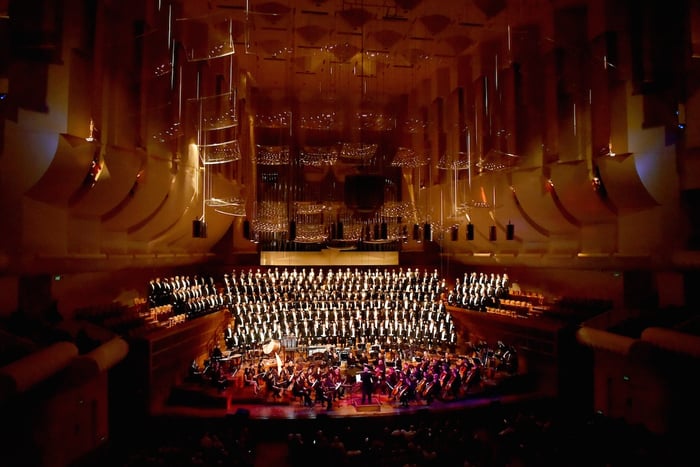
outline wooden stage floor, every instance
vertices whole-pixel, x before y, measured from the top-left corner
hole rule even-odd
[[[180,394],[162,406],[152,408],[152,415],[181,416],[224,417],[244,412],[250,419],[258,420],[275,419],[284,420],[326,418],[373,417],[405,415],[427,411],[435,412],[461,410],[491,405],[495,403],[506,404],[541,399],[543,395],[535,392],[500,393],[496,391],[482,391],[457,400],[434,400],[429,404],[423,400],[411,400],[406,408],[389,394],[375,393],[371,404],[361,404],[361,393],[358,386],[347,387],[344,399],[334,401],[330,409],[325,404],[317,403],[312,407],[305,406],[299,398],[293,398],[290,392],[285,391],[280,398],[255,394],[252,387],[243,385],[242,376],[238,375],[230,381],[229,387],[221,391],[215,388],[197,383],[189,383],[173,389],[173,395]]]

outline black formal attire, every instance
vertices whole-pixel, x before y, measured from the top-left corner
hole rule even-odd
[[[369,369],[365,369],[361,374],[362,405],[366,402],[372,404],[372,395],[374,387],[374,379],[372,374]]]

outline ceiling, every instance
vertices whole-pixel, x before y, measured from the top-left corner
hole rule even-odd
[[[245,71],[253,87],[264,89],[269,96],[287,96],[291,93],[300,98],[329,97],[349,94],[375,100],[388,95],[408,94],[422,80],[432,75],[437,68],[454,66],[456,58],[473,52],[476,44],[495,36],[502,38],[512,22],[521,23],[538,10],[536,2],[496,0],[470,0],[458,1],[436,0],[217,0],[210,2],[186,2],[180,19],[190,24],[205,23],[208,28],[208,45],[192,44],[191,51],[199,47],[205,52],[216,48],[217,36],[211,31],[218,31],[222,43],[230,33],[240,69]],[[201,42],[203,35],[192,32],[184,41]]]

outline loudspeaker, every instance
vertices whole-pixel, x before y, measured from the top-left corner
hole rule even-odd
[[[513,224],[509,222],[506,227],[506,239],[509,240],[514,240],[514,226]]]
[[[384,240],[388,239],[388,227],[386,222],[382,222],[380,226],[380,233],[381,239],[385,239]]]
[[[414,224],[413,229],[413,233],[412,237],[414,241],[420,241],[420,227],[418,224]]]
[[[344,193],[345,203],[348,208],[362,212],[373,212],[380,208],[384,201],[384,188],[385,180],[383,176],[377,175],[347,175],[345,180]]]
[[[288,236],[290,241],[294,241],[296,237],[296,223],[293,219],[289,224],[289,236]]]
[[[429,223],[425,223],[424,226],[424,240],[427,241],[432,241],[432,233],[431,224]]]
[[[206,238],[206,224],[203,220],[195,219],[192,224],[192,236],[195,238]]]
[[[339,239],[343,239],[343,222],[338,221],[340,222],[337,223],[336,234],[336,238]]]
[[[458,240],[459,228],[457,225],[451,227],[451,239],[452,241],[456,241]]]
[[[492,241],[496,241],[497,239],[497,232],[496,227],[497,226],[493,225],[489,227],[489,240]]]
[[[467,232],[466,237],[468,241],[474,240],[474,226],[472,223],[468,223],[467,226]]]
[[[245,239],[250,240],[250,223],[248,219],[244,220],[242,228],[243,232],[243,235]]]
[[[376,240],[380,238],[380,225],[375,223],[373,227],[373,239]]]

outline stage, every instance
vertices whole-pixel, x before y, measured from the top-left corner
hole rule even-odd
[[[305,406],[302,399],[293,397],[290,391],[284,391],[280,397],[276,397],[263,391],[256,393],[253,387],[245,385],[241,371],[237,371],[235,375],[228,380],[227,387],[220,389],[207,384],[189,382],[174,387],[169,400],[162,406],[152,408],[152,415],[224,417],[240,414],[254,420],[291,420],[300,419],[397,416],[416,413],[431,412],[456,411],[498,404],[506,404],[541,399],[542,395],[532,389],[530,383],[525,375],[515,376],[507,385],[495,386],[486,386],[475,392],[457,400],[447,400],[435,399],[429,403],[422,399],[411,400],[405,408],[390,392],[375,391],[371,403],[363,404],[359,384],[345,386],[345,396],[334,400],[330,406],[325,403],[316,403],[312,406]]]

